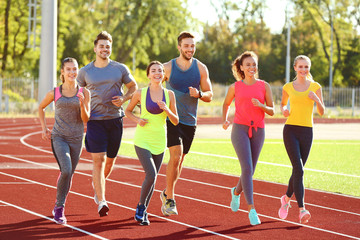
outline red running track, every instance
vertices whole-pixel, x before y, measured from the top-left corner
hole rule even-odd
[[[93,200],[93,192],[91,184],[91,159],[89,154],[84,150],[73,180],[72,188],[67,200],[66,209],[67,225],[58,225],[53,222],[51,214],[56,194],[56,182],[59,172],[57,164],[51,152],[50,143],[41,140],[39,121],[35,119],[0,119],[0,239],[161,239],[311,239],[360,239],[360,199],[352,197],[310,190],[306,190],[307,207],[313,215],[308,225],[298,224],[298,212],[295,201],[286,221],[281,220],[276,216],[279,205],[279,197],[287,190],[284,185],[254,180],[254,199],[262,224],[257,226],[249,225],[244,196],[242,196],[240,210],[234,214],[229,208],[230,196],[230,188],[237,183],[238,177],[184,168],[176,189],[179,216],[163,217],[160,210],[161,204],[159,195],[165,186],[165,165],[161,170],[157,180],[156,189],[148,210],[151,226],[139,226],[133,217],[144,175],[142,168],[137,159],[119,157],[114,170],[107,182],[107,198],[110,208],[109,217],[99,218],[96,205]]]

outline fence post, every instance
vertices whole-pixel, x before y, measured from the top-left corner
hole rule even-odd
[[[34,99],[34,78],[32,78],[31,81],[31,94],[30,92],[31,96],[30,95],[31,99]]]
[[[7,95],[5,95],[5,112],[8,113],[9,113],[9,96]]]
[[[355,89],[353,86],[352,91],[352,117],[356,116],[355,115]]]
[[[0,112],[2,112],[2,84],[3,80],[1,78],[0,80]]]

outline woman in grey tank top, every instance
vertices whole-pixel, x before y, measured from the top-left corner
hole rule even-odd
[[[79,160],[81,154],[84,131],[84,125],[88,120],[90,116],[90,94],[88,90],[84,88],[80,88],[77,84],[76,79],[78,72],[78,64],[75,58],[66,58],[62,61],[61,68],[61,79],[63,84],[53,90],[49,91],[39,105],[39,117],[42,129],[42,137],[45,141],[51,139],[51,144],[53,152],[60,169],[60,175],[58,179],[56,201],[53,213],[55,222],[59,224],[65,224],[66,220],[64,210],[66,198],[70,190],[72,177]],[[55,123],[51,132],[47,127],[45,117],[45,109],[53,100],[55,105]]]

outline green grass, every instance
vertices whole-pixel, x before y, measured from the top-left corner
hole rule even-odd
[[[314,140],[310,155],[305,167],[304,181],[305,187],[315,189],[345,194],[360,197],[360,141],[344,141]],[[230,140],[224,139],[195,139],[191,148],[190,152],[185,159],[184,166],[216,172],[226,173],[239,176],[241,172],[240,166],[234,150]],[[287,184],[292,170],[291,165],[284,146],[282,140],[266,140],[259,159],[254,178],[274,182]],[[119,154],[125,156],[137,158],[131,139],[124,139]],[[164,163],[168,162],[169,156],[168,151],[165,152]]]

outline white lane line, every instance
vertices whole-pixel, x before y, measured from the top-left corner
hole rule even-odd
[[[225,235],[202,228],[192,225],[164,217],[159,216],[154,214],[148,213],[151,216],[153,216],[160,219],[178,224],[184,226],[191,228],[211,234],[221,237],[234,240],[238,240],[240,238],[236,238]],[[54,186],[39,182],[25,178],[15,175],[5,173],[0,171],[0,174],[11,177],[16,178],[43,186],[50,188],[56,189],[56,186]],[[136,210],[135,208],[127,207],[127,206],[116,203],[115,202],[107,201],[107,203],[113,205],[130,210],[135,212]],[[68,193],[70,193],[83,197],[91,199],[93,199],[93,196],[89,196],[77,192],[71,191]],[[53,221],[53,219],[47,217],[39,214],[39,216]],[[87,174],[83,174],[81,175],[92,176],[88,174]],[[140,188],[142,186],[136,186]],[[1,199],[0,202],[2,202]]]
[[[353,215],[360,216],[360,214],[359,213],[351,212],[343,210],[332,208],[327,207],[319,205],[308,203],[307,204],[307,205],[320,208],[349,214]],[[25,138],[35,134],[41,133],[41,131],[32,133],[26,135],[21,138],[21,142],[25,145],[31,148],[48,153],[52,154],[52,152],[44,150],[35,146],[30,145],[25,142]],[[230,189],[227,187],[221,186],[202,182],[183,178],[179,178],[182,180],[196,183],[226,189]],[[278,198],[277,196],[265,195],[267,194],[253,193],[256,195],[275,199],[279,199]],[[142,172],[142,170],[120,166],[118,167],[134,171]],[[339,196],[357,199],[359,198],[351,196],[346,196],[339,194],[333,194],[335,195],[339,195]],[[110,181],[119,183],[131,186],[131,184],[124,183],[116,181],[109,179]],[[86,160],[88,159],[80,158],[85,161],[92,162],[91,160]],[[188,197],[181,195],[177,196],[186,198]],[[140,186],[132,186],[135,187],[140,188]],[[158,175],[165,176],[164,174],[160,174]],[[156,190],[154,191],[158,191],[160,190]],[[328,193],[326,194],[330,194],[332,193]],[[202,201],[204,200],[199,200]]]
[[[307,225],[305,225],[295,222],[284,220],[274,217],[262,214],[257,214],[260,216],[271,219],[286,222],[288,223],[305,227],[320,231],[329,233],[341,236],[350,237],[348,238],[359,239],[349,235],[328,230]],[[220,207],[226,208],[230,208],[229,206],[225,205],[204,200],[199,199],[186,196],[177,194],[177,197],[181,197],[187,199]],[[0,156],[7,157],[16,160],[36,164],[36,165],[47,166],[52,169],[57,167],[50,166],[43,164],[23,159],[21,159],[7,155],[0,154]],[[111,179],[107,179],[107,181],[121,184],[137,188],[141,188],[141,186]],[[360,214],[348,212],[340,210],[330,208],[326,208],[326,209],[338,211],[343,213],[347,213],[360,216]],[[90,177],[93,175],[81,172],[75,171],[76,174],[82,175]],[[112,204],[118,206],[123,207],[127,209],[136,210],[131,208],[121,205],[112,202]],[[90,198],[94,198],[93,197],[70,191],[73,192],[72,193]],[[239,212],[243,212],[247,214],[248,211],[240,209],[239,208]],[[168,218],[163,218],[156,215],[151,215],[162,219],[169,220]],[[0,173],[9,176],[14,176],[12,175],[1,172]],[[17,177],[26,181],[27,179],[21,177]],[[51,186],[46,184],[38,183],[45,186]],[[162,190],[154,190],[157,192],[161,192]],[[260,194],[263,196],[268,197],[268,195]],[[269,196],[272,198],[277,198],[275,197]],[[36,181],[28,180],[34,182]],[[51,188],[56,188],[55,186]],[[312,206],[317,206],[316,204]],[[311,204],[306,204],[309,205]],[[321,207],[324,208],[326,207]]]
[[[14,130],[18,130],[31,129],[38,128],[38,126],[27,126],[25,127],[18,127],[4,128],[0,129],[0,132],[5,131]]]
[[[20,140],[23,144],[33,149],[47,153],[52,154],[52,152],[43,149],[26,143],[24,139],[32,135],[41,133],[41,131],[38,132],[30,133],[22,137]],[[229,189],[231,188],[212,184],[211,184],[198,181],[189,179],[183,178],[180,177],[181,180],[187,181],[210,186],[217,187],[225,189]],[[318,205],[309,203],[306,204],[309,205],[321,208],[342,212],[346,212],[350,214],[359,215],[360,215],[360,214],[356,213],[349,212],[337,209],[330,208],[323,206]],[[338,196],[356,199],[360,199],[359,198],[352,196],[345,195],[333,193],[331,193],[325,192],[328,194],[338,195]],[[118,164],[119,168],[122,168],[134,171],[143,172],[143,170],[130,168],[119,165]],[[269,196],[270,198],[279,199],[279,197],[266,195],[254,192],[255,195],[265,196]],[[81,158],[81,160],[89,162],[93,163],[92,162],[92,160]],[[161,176],[165,176],[167,175],[161,174],[157,174]],[[202,171],[206,172],[207,171],[196,169],[198,171]],[[315,191],[322,192],[317,190],[312,190],[313,191]],[[129,159],[134,159],[132,158],[126,157]],[[279,184],[277,183],[272,183],[275,184]],[[118,157],[122,157],[124,156],[120,156]]]
[[[355,142],[353,141],[346,143],[348,142],[317,142],[316,139],[313,143],[313,145],[360,145],[360,142],[356,141]],[[194,142],[202,144],[203,143],[208,144],[210,143],[231,144],[231,141],[229,140],[222,140],[224,141],[218,140],[212,141],[197,139],[198,140],[194,140]],[[267,141],[265,140],[264,144],[275,144],[273,145],[280,144],[285,144],[281,141]]]
[[[0,200],[0,204],[1,203],[6,205],[17,209],[35,216],[51,221],[55,223],[55,220],[46,216],[21,207],[4,201]],[[72,229],[76,231],[78,231],[95,238],[104,240],[108,240],[108,239],[95,234],[91,233],[87,231],[71,225],[67,224],[61,224],[64,226]]]
[[[328,171],[314,169],[308,168],[304,168],[304,170],[315,172],[324,173],[334,175],[344,176],[349,177],[360,178],[360,176],[354,175],[349,174],[339,173]],[[195,154],[201,155],[218,157],[222,158],[233,159],[237,160],[239,159],[235,157],[225,156],[221,155],[204,153],[198,152],[194,152],[190,151],[190,153]],[[288,165],[273,163],[258,161],[258,163],[262,163],[263,164],[277,166],[281,167],[292,168],[292,166]]]
[[[305,170],[315,172],[324,173],[334,175],[344,176],[349,177],[360,178],[360,176],[348,174],[332,172],[330,171],[326,171],[308,168],[304,168]],[[49,151],[42,149],[38,147],[33,146],[27,143],[26,143],[24,139],[28,137],[42,132],[40,131],[38,132],[34,132],[23,136],[20,140],[23,144],[31,148],[36,149],[43,152],[49,152]],[[207,156],[211,156],[215,157],[231,159],[236,160],[238,160],[238,158],[234,157],[212,154],[197,152],[190,151],[190,153],[195,154]],[[273,163],[258,161],[258,163],[275,166],[290,168],[292,168],[292,166],[288,165]],[[122,141],[122,143],[130,144],[134,144],[133,143],[132,141]]]
[[[0,185],[4,184],[5,185],[15,185],[20,184],[18,185],[28,184],[32,184],[28,182],[0,182]]]
[[[304,168],[304,170],[305,170],[313,172],[323,173],[327,174],[343,176],[356,178],[360,178],[360,176],[356,175],[346,174],[342,173],[338,173],[329,171],[320,170],[308,168]],[[222,155],[205,153],[199,152],[190,151],[189,153],[194,154],[202,155],[207,156],[223,158],[237,160],[239,159],[236,157],[226,156]],[[275,166],[281,167],[292,168],[292,167],[293,166],[289,165],[274,163],[266,162],[262,161],[258,161],[258,163]],[[130,144],[134,144],[133,143],[132,141],[122,141],[122,143]]]

